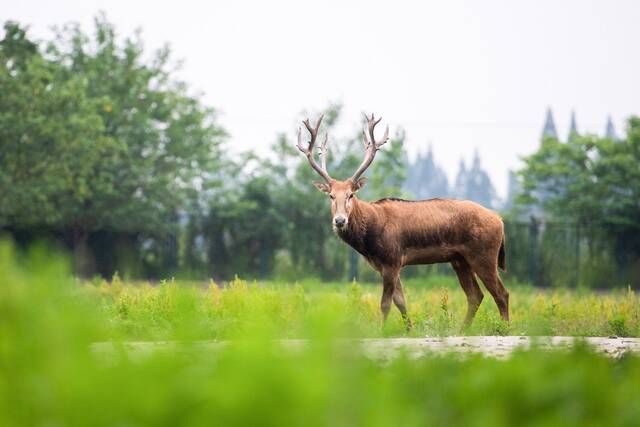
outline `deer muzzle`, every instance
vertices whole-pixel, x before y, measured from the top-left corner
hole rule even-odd
[[[348,221],[346,216],[342,215],[336,215],[333,219],[333,224],[337,229],[341,229],[345,227],[346,226]]]

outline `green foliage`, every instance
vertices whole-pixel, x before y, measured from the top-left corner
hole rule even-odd
[[[631,356],[618,361],[595,354],[580,346],[569,352],[519,351],[506,361],[478,357],[429,356],[415,360],[408,355],[383,363],[371,360],[334,338],[362,333],[367,324],[372,332],[379,329],[379,317],[370,315],[369,289],[358,284],[346,289],[326,289],[310,284],[299,286],[266,286],[235,280],[223,289],[212,283],[207,289],[186,287],[170,280],[157,286],[133,286],[116,278],[110,283],[77,285],[68,275],[64,265],[42,250],[18,261],[7,244],[0,245],[0,379],[0,425],[226,425],[318,425],[409,425],[530,426],[637,425],[640,409],[631,402],[639,394],[640,359]],[[552,295],[523,293],[523,304],[519,292],[513,292],[516,318],[547,316],[551,325],[562,317],[568,324],[586,316],[591,320],[608,311],[614,320],[626,315],[621,307],[638,308],[637,297],[631,295]],[[446,311],[458,320],[457,293],[438,290],[423,295],[440,313]],[[181,343],[161,351],[143,351],[154,343],[119,344],[118,341],[138,339],[178,339]],[[275,337],[299,335],[312,338],[307,346],[285,350]],[[203,332],[230,339],[227,345],[197,342]],[[110,352],[95,343],[109,339],[114,343]]]
[[[220,143],[224,134],[216,124],[214,110],[202,106],[198,97],[190,94],[185,84],[172,78],[169,48],[155,52],[148,62],[140,38],[118,40],[112,25],[101,15],[95,19],[94,35],[88,36],[77,26],[70,26],[58,31],[55,39],[43,49],[29,39],[24,29],[12,22],[5,23],[5,37],[0,43],[0,87],[3,95],[0,101],[0,142],[3,148],[0,158],[0,223],[15,228],[44,227],[68,234],[76,249],[83,246],[89,233],[102,230],[158,236],[171,229],[176,211],[187,211],[196,198],[196,191],[216,185],[222,165]]]
[[[102,168],[113,167],[124,152],[124,146],[105,133],[105,128],[98,111],[98,102],[87,95],[87,82],[78,74],[62,79],[63,66],[46,59],[38,52],[35,44],[28,40],[25,31],[9,21],[5,26],[6,37],[0,42],[0,85],[3,95],[0,99],[0,141],[2,152],[0,156],[0,224],[10,224],[16,226],[37,226],[48,225],[60,227],[82,221],[82,211],[96,193],[107,194],[115,190],[113,179],[102,172]]]
[[[629,119],[626,140],[614,140],[592,136],[573,135],[565,144],[553,138],[544,139],[539,150],[525,159],[525,167],[521,172],[523,191],[518,201],[520,211],[533,204],[543,207],[545,224],[540,243],[540,263],[545,270],[535,284],[547,284],[551,283],[563,285],[608,287],[613,283],[636,286],[640,262],[640,204],[640,174],[637,165],[640,160],[640,119],[633,117]]]
[[[640,118],[632,117],[628,121],[627,137],[626,141],[616,141],[590,136],[575,136],[566,143],[562,143],[555,139],[545,139],[539,151],[525,159],[526,165],[521,174],[523,178],[523,195],[520,202],[525,203],[537,202],[542,204],[551,215],[558,220],[575,222],[583,226],[602,226],[607,228],[614,238],[617,257],[624,262],[627,255],[640,256],[640,221],[638,200],[640,200],[640,170],[637,166],[640,161]]]
[[[80,75],[86,82],[88,96],[101,102],[98,112],[104,124],[106,135],[116,140],[126,148],[126,153],[113,168],[102,167],[115,186],[111,194],[99,194],[96,202],[100,207],[108,206],[108,217],[98,223],[121,230],[156,231],[166,229],[168,216],[179,208],[183,209],[196,190],[212,183],[212,177],[221,166],[219,146],[223,133],[214,123],[215,115],[213,110],[202,106],[198,98],[189,94],[187,86],[171,77],[170,51],[167,47],[152,53],[152,60],[143,60],[145,54],[140,37],[128,38],[121,42],[115,37],[115,28],[101,15],[96,18],[93,37],[86,36],[77,26],[66,27],[58,32],[56,40],[47,46],[47,56],[55,63],[62,64],[66,78]],[[89,211],[91,218],[100,218],[99,212]],[[204,181],[196,185],[196,179]]]

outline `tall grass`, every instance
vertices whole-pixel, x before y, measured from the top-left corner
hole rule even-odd
[[[68,274],[63,263],[41,250],[19,260],[7,244],[0,246],[0,426],[23,426],[262,425],[266,426],[441,425],[497,426],[518,425],[590,425],[633,426],[640,420],[640,406],[635,404],[640,393],[640,360],[631,356],[615,362],[580,347],[565,353],[519,352],[505,362],[472,355],[464,359],[436,355],[415,361],[403,356],[382,365],[336,344],[335,337],[393,335],[403,333],[399,317],[394,315],[388,328],[381,328],[377,309],[379,289],[360,285],[332,286],[325,290],[313,285],[248,284],[238,279],[222,290],[214,284],[204,287],[185,286],[169,281],[156,286],[123,284],[119,279],[104,283],[78,285]],[[599,295],[563,293],[543,294],[527,290],[514,292],[514,322],[510,328],[531,328],[537,316],[543,317],[543,327],[568,332],[603,331],[614,326],[637,334],[637,299],[632,293]],[[410,290],[411,312],[417,320],[417,335],[427,332],[448,333],[455,330],[464,310],[462,292],[446,288]],[[177,339],[187,348],[194,339],[228,338],[230,345],[214,350],[157,352],[136,360],[123,351],[105,357],[92,350],[91,344],[100,341]],[[294,352],[282,352],[274,337],[307,337],[311,344]],[[495,308],[485,302],[476,331],[497,327]]]
[[[373,337],[407,335],[400,314],[393,308],[387,324],[383,328],[379,309],[380,287],[375,285],[323,283],[312,281],[292,284],[247,282],[237,279],[221,288],[216,284],[198,285],[167,281],[153,286],[147,283],[125,285],[117,276],[112,282],[100,281],[80,286],[77,292],[105,318],[109,337],[142,340],[170,339],[184,335],[199,339],[225,339],[254,328],[269,328],[272,334],[281,338],[304,338],[310,327],[324,321],[334,326],[335,333],[346,336]],[[600,293],[564,290],[542,291],[521,285],[511,286],[511,323],[501,321],[493,299],[487,294],[472,326],[463,333],[471,335],[507,335],[640,336],[640,298],[631,290]],[[466,298],[459,286],[451,277],[435,277],[429,279],[431,284],[410,281],[405,284],[410,314],[415,326],[409,336],[444,336],[461,334],[461,323],[466,310]]]

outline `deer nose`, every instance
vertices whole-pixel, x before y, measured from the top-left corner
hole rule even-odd
[[[336,227],[340,228],[344,226],[346,223],[346,218],[342,216],[336,216],[334,219],[334,223]]]

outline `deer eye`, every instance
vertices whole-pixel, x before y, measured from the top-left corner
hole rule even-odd
[[[350,193],[347,197],[348,200],[352,199],[353,195],[353,192],[351,195]]]
[[[335,195],[331,194],[329,194],[330,199],[333,199],[331,200],[335,199]]]

